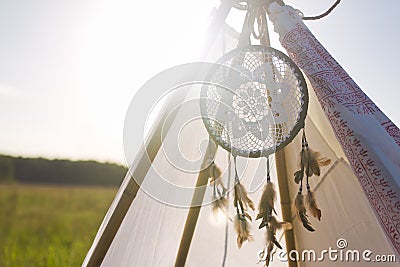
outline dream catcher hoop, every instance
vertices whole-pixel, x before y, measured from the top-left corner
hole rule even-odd
[[[292,228],[291,222],[278,221],[275,206],[277,193],[271,180],[269,156],[290,143],[303,128],[302,147],[299,158],[299,170],[294,173],[295,181],[299,186],[299,190],[293,202],[298,218],[307,230],[314,231],[308,218],[307,212],[320,221],[322,212],[318,207],[315,196],[309,184],[309,177],[321,175],[320,167],[330,164],[330,160],[323,157],[317,152],[309,148],[304,129],[309,100],[306,82],[300,70],[294,62],[283,53],[269,46],[269,40],[266,17],[268,1],[249,0],[247,1],[236,1],[236,8],[247,11],[243,28],[239,41],[238,48],[224,55],[210,74],[209,83],[202,87],[200,105],[203,121],[211,139],[219,146],[228,151],[233,158],[235,171],[234,176],[233,201],[236,213],[234,220],[234,226],[237,236],[237,244],[239,249],[245,241],[252,241],[250,222],[252,218],[249,210],[255,210],[255,206],[246,189],[239,179],[236,162],[237,156],[255,158],[266,157],[267,163],[266,182],[258,204],[258,213],[255,219],[261,221],[258,229],[265,228],[266,243],[262,254],[265,258],[265,265],[268,267],[274,247],[282,249],[276,237],[277,230],[287,230]],[[222,181],[223,173],[214,161],[214,154],[209,156],[211,162],[208,169],[213,189],[213,211],[221,210],[229,219],[228,189]],[[260,41],[261,45],[251,45],[251,36]],[[303,195],[303,180],[306,180],[307,195]],[[253,27],[256,21],[258,26],[258,35]],[[230,167],[228,177],[228,185],[230,181]]]
[[[253,45],[233,50],[226,54],[217,62],[223,66],[215,69],[210,80],[216,85],[207,85],[202,88],[201,97],[201,110],[204,123],[212,139],[219,145],[236,156],[250,157],[254,158],[270,155],[290,143],[304,125],[304,121],[307,113],[308,103],[308,94],[306,82],[301,72],[291,59],[281,52],[270,47],[259,45]],[[217,86],[222,84],[230,87]]]

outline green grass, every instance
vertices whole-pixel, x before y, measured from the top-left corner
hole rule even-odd
[[[11,185],[0,185],[0,267],[14,266],[23,267],[27,266],[32,267],[44,266],[48,267],[55,266],[80,266],[88,250],[100,224],[115,194],[117,189],[113,188],[77,187],[45,186]]]

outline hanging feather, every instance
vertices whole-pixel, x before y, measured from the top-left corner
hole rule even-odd
[[[222,176],[222,170],[214,163],[216,162],[212,162],[208,168],[209,174],[209,178],[210,176],[213,180],[214,181],[218,179],[218,178]]]
[[[248,214],[250,213],[244,212],[243,215],[250,221],[252,221],[252,217]]]
[[[295,183],[298,184],[303,180],[304,176],[304,172],[306,161],[306,156],[305,147],[303,144],[302,149],[299,155],[299,166],[300,170],[296,171],[294,174],[295,179]]]
[[[235,193],[234,204],[236,208],[238,203],[245,209],[243,210],[247,210],[247,208],[252,208],[250,209],[255,210],[254,204],[253,202],[248,195],[248,193],[245,187],[238,181],[235,186]]]
[[[307,148],[306,150],[305,165],[303,166],[308,166],[308,170],[307,174],[310,178],[313,175],[320,176],[321,173],[320,168],[322,166],[326,166],[330,164],[331,160],[327,158],[323,157],[321,158],[320,152],[314,150],[310,148]]]
[[[267,250],[267,255],[265,259],[265,266],[269,266],[269,264],[271,260],[271,256],[274,246],[275,245],[271,242],[272,243],[268,243]]]
[[[210,166],[208,167],[209,175],[210,179],[211,177],[211,184],[215,183],[216,188],[217,187],[220,186],[222,189],[222,194],[225,194],[227,190],[224,184],[221,175],[222,177],[222,171],[213,161]]]
[[[233,220],[229,217],[228,210],[228,202],[227,198],[223,196],[218,198],[215,196],[212,203],[212,211],[215,218],[218,218],[219,212],[221,212],[231,221]]]
[[[266,230],[266,243],[267,249],[266,266],[268,266],[270,261],[271,255],[272,249],[273,251],[274,246],[276,246],[281,249],[282,249],[282,247],[279,243],[276,238],[276,231],[279,230],[284,230],[284,231],[292,229],[292,224],[288,222],[279,222],[274,216],[270,216],[269,221],[269,223]]]
[[[294,173],[295,181],[296,184],[300,184],[298,183],[303,179],[304,175],[304,170],[299,170]]]
[[[308,159],[305,147],[303,147],[299,155],[299,168],[303,169],[304,171],[304,166],[308,165],[307,164],[307,161]]]
[[[306,213],[306,209],[304,203],[304,198],[302,194],[297,194],[296,198],[295,199],[295,205],[297,212],[298,217],[302,223],[304,227],[308,230],[312,232],[315,231],[312,227],[308,219],[308,217]]]
[[[274,212],[276,215],[276,212],[274,208],[274,204],[276,200],[276,192],[273,183],[270,181],[268,181],[264,188],[261,198],[259,202],[258,209],[259,212],[256,218],[256,220],[261,219],[262,217],[262,221],[259,227],[259,229],[267,225],[268,221],[268,217]]]
[[[276,228],[275,228],[271,225],[270,224],[268,228],[267,226],[266,234],[266,238],[267,244],[273,243],[275,245],[279,248],[282,249],[282,247],[279,243],[276,238]]]
[[[326,166],[330,164],[331,163],[331,159],[324,157],[322,158],[318,158],[318,162],[319,166]]]
[[[249,241],[250,243],[254,239],[250,232],[250,225],[249,221],[245,216],[241,214],[237,214],[234,221],[234,228],[237,235],[237,243],[239,250],[245,241]]]
[[[275,216],[271,216],[270,220],[270,224],[271,226],[274,230],[276,233],[276,230],[284,230],[282,231],[291,230],[292,228],[292,224],[289,222],[279,222],[276,218]]]
[[[309,210],[312,216],[318,219],[319,221],[321,218],[321,211],[318,207],[316,202],[315,193],[310,190],[308,190],[306,198],[307,207]]]
[[[266,241],[267,255],[265,259],[265,266],[269,266],[269,264],[271,260],[272,251],[273,251],[275,244],[278,248],[282,249],[282,247],[276,239],[274,229],[273,229],[270,224],[267,228],[265,235]],[[264,252],[265,254],[265,249]]]
[[[303,148],[300,154],[299,159],[300,157],[299,164],[300,170],[296,171],[294,174],[295,179],[295,183],[299,184],[302,180],[304,177],[304,172],[309,178],[313,175],[320,176],[321,172],[320,167],[329,165],[331,163],[331,159],[325,157],[321,157],[320,152],[316,151],[315,151],[307,146],[307,148]]]

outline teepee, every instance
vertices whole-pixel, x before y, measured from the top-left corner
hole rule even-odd
[[[298,191],[293,175],[297,171],[299,151],[302,145],[302,137],[299,133],[288,145],[276,152],[275,157],[271,159],[270,177],[277,187],[276,213],[281,220],[292,223],[292,229],[276,235],[282,247],[273,250],[270,266],[367,265],[366,259],[340,259],[340,252],[359,251],[362,258],[365,251],[370,251],[367,256],[373,261],[376,255],[393,256],[400,260],[400,131],[363,92],[317,40],[304,24],[298,11],[280,1],[254,1],[264,6],[287,54],[300,68],[306,77],[309,96],[308,113],[305,121],[308,142],[322,154],[331,159],[331,164],[321,169],[320,175],[309,180],[318,198],[318,204],[322,212],[321,221],[309,218],[316,232],[308,232],[296,217],[292,202]],[[200,105],[193,104],[198,97],[199,88],[193,85],[190,89],[175,93],[164,101],[163,106],[149,131],[147,140],[137,154],[134,161],[102,223],[82,266],[263,266],[264,248],[266,244],[264,232],[257,229],[259,222],[251,222],[253,242],[246,242],[238,249],[233,224],[230,219],[233,208],[228,208],[227,215],[215,221],[211,205],[213,190],[209,183],[209,174],[203,166],[208,154],[200,152],[198,147],[210,138],[202,120],[187,120],[201,115]],[[233,6],[245,8],[244,4],[252,1],[243,1],[238,4],[227,0],[222,2],[213,19],[210,40],[214,41],[209,50],[219,57],[222,50],[234,49],[240,40],[225,23],[225,18]],[[239,158],[237,163],[242,183],[247,186],[249,195],[256,204],[261,196],[267,166],[265,158]],[[208,145],[208,150],[215,150],[215,160],[223,171],[222,178],[225,184],[229,184],[231,175],[235,171],[229,153],[222,148]],[[186,66],[179,73],[197,78],[207,73],[208,63],[202,63],[191,69]],[[338,250],[338,258],[319,260],[324,250]],[[301,255],[305,250],[310,258],[296,258],[287,260],[288,253],[295,250]],[[395,262],[380,263],[375,261],[370,266],[398,266]],[[201,171],[185,171],[176,166],[183,166],[187,160],[191,163],[188,169]],[[195,78],[180,77],[183,82]],[[227,194],[228,201],[232,202],[232,195]],[[314,260],[310,250],[317,254]]]

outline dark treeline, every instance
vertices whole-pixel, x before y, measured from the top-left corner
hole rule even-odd
[[[39,183],[54,184],[77,185],[119,186],[127,170],[125,167],[116,164],[108,163],[101,163],[94,161],[51,160],[42,158],[25,158],[0,155],[0,182],[11,182],[13,181],[25,183]]]

